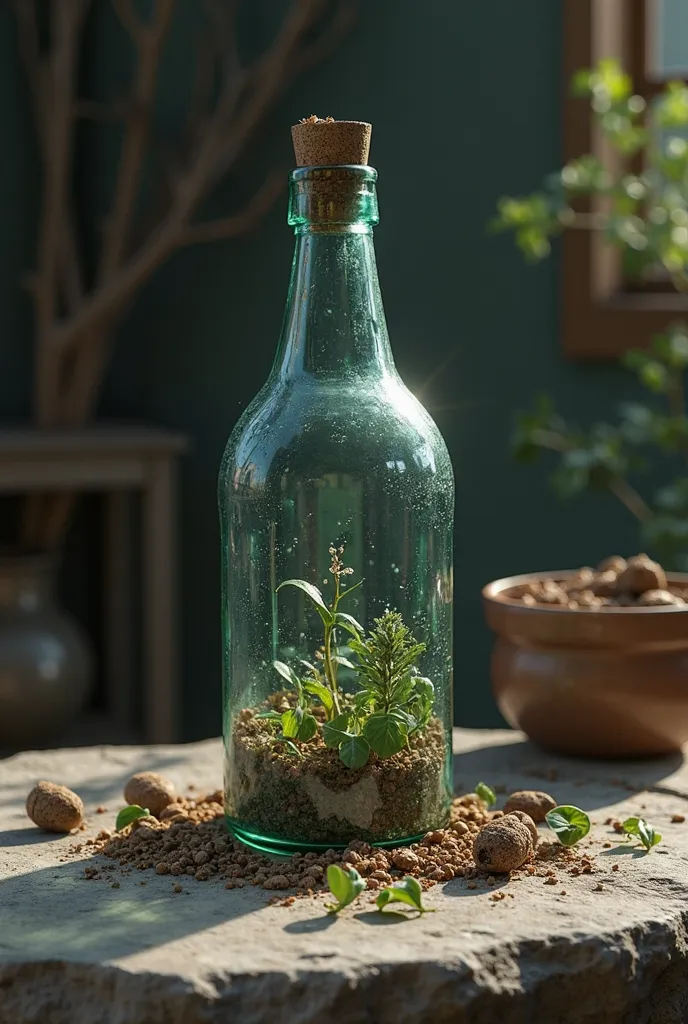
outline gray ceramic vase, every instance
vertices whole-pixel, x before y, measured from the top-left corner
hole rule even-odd
[[[84,706],[91,689],[93,659],[88,640],[73,620],[54,601],[55,566],[49,558],[31,557],[0,558],[0,749],[25,749],[45,745],[59,740],[67,727]]]

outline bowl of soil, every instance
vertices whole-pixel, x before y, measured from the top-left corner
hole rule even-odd
[[[626,559],[614,556],[593,569],[533,573],[494,581],[482,590],[486,620],[497,636],[492,656],[492,684],[497,703],[507,721],[544,749],[569,755],[608,758],[653,756],[677,751],[688,738],[688,574],[668,574],[645,554]]]

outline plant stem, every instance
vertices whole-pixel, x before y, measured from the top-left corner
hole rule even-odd
[[[324,641],[325,651],[324,655],[325,673],[333,699],[333,709],[337,717],[341,712],[339,701],[339,694],[336,675],[336,663],[332,659],[332,637],[335,628],[333,623],[325,626]],[[335,593],[331,608],[333,619],[336,615],[338,604],[340,599],[339,580],[338,574],[334,573]]]
[[[654,514],[651,509],[639,493],[622,477],[613,477],[608,484],[609,489],[639,521],[644,523],[649,521],[653,518]]]
[[[609,489],[639,521],[645,523],[652,519],[654,514],[649,506],[636,489],[620,476],[615,476],[610,479],[607,485]],[[571,446],[564,435],[554,431],[542,430],[538,432],[538,442],[541,446],[560,453],[570,450]]]

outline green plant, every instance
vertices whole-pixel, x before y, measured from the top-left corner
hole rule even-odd
[[[636,836],[648,852],[650,850],[662,840],[662,835],[655,830],[643,817],[631,817],[622,822],[622,828],[628,837]]]
[[[499,202],[495,230],[513,230],[517,243],[527,259],[537,261],[549,255],[551,239],[567,229],[600,230],[608,242],[621,250],[627,276],[642,280],[650,269],[661,267],[678,291],[688,291],[688,142],[684,136],[688,125],[688,88],[684,82],[669,82],[652,106],[652,128],[646,127],[646,101],[634,94],[631,79],[614,60],[603,60],[594,68],[578,72],[573,79],[574,94],[589,98],[598,131],[606,138],[612,158],[603,162],[591,153],[573,160],[548,178],[543,189],[524,197],[503,197]],[[587,489],[608,491],[615,495],[640,522],[644,541],[672,567],[688,569],[688,474],[683,467],[672,480],[646,501],[628,478],[646,466],[644,454],[653,449],[688,464],[688,426],[683,379],[688,366],[688,328],[679,322],[655,339],[650,351],[630,353],[625,362],[648,392],[665,400],[663,407],[654,402],[626,402],[620,407],[618,424],[599,423],[585,430],[560,418],[550,399],[542,399],[532,412],[520,415],[513,439],[514,454],[522,461],[533,461],[544,449],[558,454],[560,461],[552,481],[561,495],[569,498]],[[579,210],[580,197],[597,198],[593,212]]]
[[[364,767],[372,752],[382,758],[391,757],[407,745],[411,735],[427,726],[434,705],[434,686],[430,680],[417,674],[417,661],[426,648],[424,644],[416,642],[398,612],[389,610],[375,620],[373,629],[365,637],[362,626],[350,615],[339,610],[340,602],[363,582],[344,590],[342,579],[354,571],[343,564],[343,548],[330,547],[330,571],[334,580],[334,597],[328,606],[318,588],[303,580],[287,580],[278,587],[293,586],[304,592],[322,620],[324,629],[323,643],[316,655],[316,664],[301,660],[307,674],[303,680],[293,668],[280,661],[273,662],[276,671],[291,685],[295,695],[294,706],[283,712],[267,711],[260,716],[280,726],[274,740],[289,743],[295,753],[302,756],[295,741],[308,742],[320,728],[325,745],[337,750],[342,761],[351,769]],[[340,664],[355,672],[357,691],[352,694],[345,694],[339,684],[337,674]],[[337,645],[337,632],[340,628],[349,634],[348,649],[356,661],[344,656]],[[317,700],[323,709],[324,719],[321,726],[311,709],[312,700]]]
[[[327,877],[328,887],[336,899],[337,903],[326,905],[327,913],[336,914],[355,900],[358,895],[366,888],[366,882],[354,868],[344,869],[335,864],[330,864],[327,870]]]
[[[488,808],[493,807],[497,799],[495,791],[486,784],[480,781],[476,786],[474,791],[479,798],[485,803]]]
[[[402,881],[391,886],[386,887],[381,890],[376,899],[376,906],[381,911],[391,903],[397,902],[402,903],[418,911],[421,915],[430,912],[435,912],[435,908],[422,907],[422,890],[419,881],[411,876],[406,876]]]
[[[136,805],[127,805],[117,815],[115,827],[117,831],[121,831],[126,827],[139,818],[151,815],[149,809]]]
[[[573,846],[589,833],[591,825],[589,816],[579,808],[571,805],[561,805],[553,809],[546,814],[546,822],[555,833],[560,843],[565,846]]]

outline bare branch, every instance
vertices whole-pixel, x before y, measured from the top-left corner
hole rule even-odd
[[[78,0],[61,7],[58,0],[52,0],[51,14],[53,21],[54,40],[49,59],[49,91],[51,108],[44,125],[44,152],[45,176],[43,210],[39,232],[37,286],[35,292],[38,333],[38,349],[36,363],[35,407],[39,424],[49,424],[54,416],[59,373],[52,343],[53,327],[58,315],[58,285],[60,258],[63,253],[65,210],[69,208],[69,180],[72,152],[72,119],[79,40],[87,5],[86,0]]]
[[[151,22],[135,37],[138,47],[138,68],[133,93],[133,111],[129,119],[122,147],[109,230],[104,241],[99,275],[101,279],[110,275],[121,262],[125,252],[138,192],[148,137],[162,45],[169,27],[174,7],[174,0],[156,0]],[[136,17],[132,4],[117,0],[116,5],[119,15],[129,11]]]
[[[136,11],[134,0],[112,0],[115,11],[121,23],[137,46],[145,45],[146,38],[149,28]]]
[[[230,117],[237,107],[247,80],[244,75],[223,90],[209,126],[193,164],[181,180],[168,215],[143,244],[117,272],[102,282],[102,286],[87,299],[78,312],[58,329],[54,340],[61,351],[67,351],[90,336],[94,336],[108,318],[121,312],[136,290],[180,243],[189,220],[201,199],[242,153],[248,140],[271,106],[282,94],[285,82],[290,80],[304,39],[319,22],[324,7],[323,0],[295,0],[271,48],[260,58],[250,73],[252,89],[231,122],[231,140],[226,144]]]
[[[357,13],[357,6],[354,0],[341,0],[329,25],[323,29],[319,37],[301,51],[299,70],[305,70],[319,63],[337,48],[350,31],[356,21]]]
[[[127,25],[138,48],[138,61],[131,113],[127,121],[118,170],[112,209],[104,235],[98,277],[99,284],[107,281],[118,269],[126,256],[147,147],[160,59],[163,43],[170,24],[174,8],[174,0],[156,0],[150,22],[133,31],[132,18],[138,18],[131,4],[120,1],[115,3],[118,15],[130,21]],[[63,393],[61,405],[61,420],[71,422],[87,415],[92,407],[105,366],[108,340],[102,332],[92,334],[88,345],[82,345],[76,353],[68,384]]]
[[[227,217],[189,225],[182,233],[179,242],[180,246],[236,237],[247,232],[256,226],[273,205],[276,198],[284,188],[285,176],[282,172],[273,171],[266,179],[260,188],[242,210]]]
[[[46,130],[49,116],[47,99],[49,95],[46,62],[41,54],[39,42],[39,31],[34,0],[14,0],[15,15],[17,20],[20,50],[32,97],[37,138],[43,160],[47,145]],[[81,301],[83,294],[83,283],[78,249],[71,211],[68,205],[63,214],[64,222],[62,236],[63,247],[57,271],[59,283],[67,310],[72,312]],[[35,273],[32,277],[32,290],[35,294],[37,278]]]

